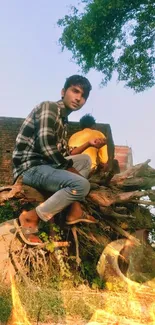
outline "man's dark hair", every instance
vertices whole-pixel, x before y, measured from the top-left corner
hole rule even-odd
[[[81,118],[79,124],[80,122],[80,127],[82,130],[86,128],[90,128],[96,124],[96,122],[94,118],[91,114],[87,114],[85,115]]]
[[[69,87],[74,86],[78,86],[82,88],[84,92],[84,98],[87,99],[89,95],[90,90],[91,92],[92,87],[88,79],[82,76],[78,75],[74,75],[70,76],[70,77],[66,79],[66,81],[64,85],[64,89],[67,90]]]

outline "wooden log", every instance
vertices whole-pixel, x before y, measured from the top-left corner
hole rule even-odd
[[[22,184],[15,184],[11,186],[1,187],[0,188],[0,205],[4,205],[5,202],[10,200],[13,199],[18,199],[19,201],[26,202],[36,202],[40,203],[44,201],[48,198],[50,194],[44,192],[44,193],[33,188],[29,186]]]
[[[97,184],[98,180],[101,184],[101,173],[103,176],[103,171],[96,172],[90,179],[92,186],[88,199],[89,200],[90,198],[93,202],[102,206],[109,206],[113,204],[125,202],[130,200],[139,198],[145,195],[149,195],[151,200],[155,201],[155,191],[151,190],[151,186],[155,186],[155,169],[151,168],[148,164],[149,160],[142,164],[139,164],[130,168],[126,171],[122,173],[115,175],[110,182],[109,187],[101,186]],[[13,186],[0,187],[0,206],[6,201],[12,199],[18,199],[27,202],[42,202],[49,197],[52,193],[42,192],[37,190],[26,185],[22,185],[22,178],[19,178],[17,182]],[[148,190],[142,193],[142,189],[146,189]]]
[[[115,204],[120,203],[124,204],[125,202],[129,202],[140,198],[148,195],[153,192],[155,193],[155,191],[151,190],[143,191],[138,191],[124,192],[118,191],[115,189],[108,188],[101,186],[100,187],[98,190],[93,190],[89,193],[88,198],[98,205],[106,207],[108,207]],[[155,202],[152,202],[152,206],[154,203]],[[139,201],[136,202],[139,203]]]
[[[147,160],[146,162],[139,164],[136,165],[132,167],[121,173],[114,175],[111,180],[109,184],[111,186],[118,187],[116,188],[121,189],[131,191],[139,189],[151,189],[152,185],[153,187],[155,183],[155,169],[151,168],[148,164],[151,160]],[[104,184],[105,180],[105,175],[103,171],[99,169],[99,172],[95,172],[95,174],[91,176],[90,180],[93,184],[96,183],[100,185]]]

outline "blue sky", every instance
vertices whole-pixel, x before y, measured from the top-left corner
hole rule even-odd
[[[80,69],[71,59],[71,53],[66,50],[62,53],[58,42],[61,32],[56,23],[58,19],[63,17],[68,11],[70,5],[76,5],[78,1],[74,0],[59,0],[55,1],[49,0],[0,0],[0,90],[0,116],[19,117],[26,117],[35,105],[45,100],[50,100],[54,101],[60,99],[60,92],[66,78],[72,74],[81,73]],[[101,74],[91,70],[87,76],[93,87],[90,97],[84,107],[80,111],[70,115],[70,120],[74,121],[78,121],[83,114],[90,113],[95,117],[97,122],[109,123],[111,126],[115,143],[119,145],[128,145],[132,147],[133,153],[134,163],[142,162],[150,158],[151,164],[155,169],[155,157],[154,134],[155,112],[153,105],[155,94],[155,87],[140,94],[135,94],[132,90],[124,88],[123,82],[118,84],[115,76],[106,88],[100,88]]]

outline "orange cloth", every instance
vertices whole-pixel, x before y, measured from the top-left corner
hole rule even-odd
[[[99,132],[101,131],[90,129],[91,128],[86,128],[82,130],[78,132],[77,132],[71,136],[68,143],[70,151],[74,148],[82,145],[87,142],[96,138],[106,138],[103,133]],[[92,147],[90,147],[84,151],[83,150],[83,154],[88,154],[90,157],[92,161],[92,165],[91,168],[93,168],[97,166],[99,162],[103,163],[107,163],[108,160],[107,145],[106,145],[99,149]]]

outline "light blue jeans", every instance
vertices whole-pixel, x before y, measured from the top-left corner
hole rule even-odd
[[[55,193],[45,201],[35,208],[38,215],[42,220],[46,221],[50,220],[53,216],[61,211],[75,201],[83,201],[86,195],[89,193],[90,187],[89,181],[86,178],[88,177],[91,167],[91,160],[89,156],[85,154],[80,154],[78,155],[66,157],[66,159],[73,159],[73,166],[82,176],[75,174],[65,170],[56,169],[49,165],[41,165],[35,166],[31,168],[23,173],[23,183],[39,190],[43,190],[47,191]]]

